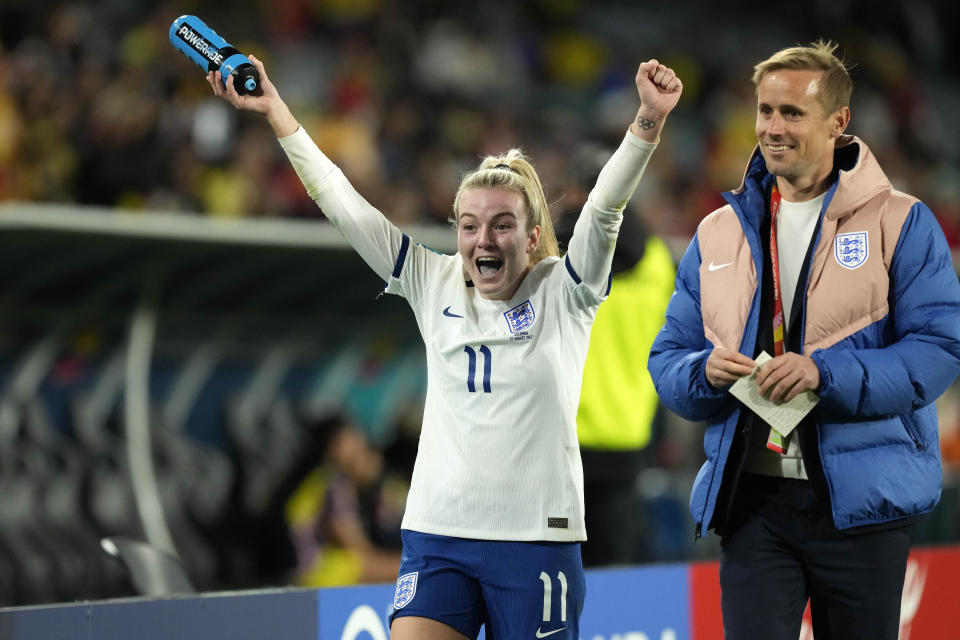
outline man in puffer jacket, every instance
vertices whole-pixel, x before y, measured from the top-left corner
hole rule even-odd
[[[851,80],[833,42],[781,50],[755,67],[758,148],[751,157],[741,187],[724,195],[728,204],[704,218],[682,261],[665,323],[650,353],[649,368],[663,404],[686,419],[708,422],[703,443],[707,459],[698,475],[689,501],[698,536],[711,527],[721,536],[721,601],[726,639],[796,640],[808,597],[816,640],[862,638],[894,640],[898,637],[900,602],[913,520],[932,510],[941,496],[941,470],[935,400],[960,374],[960,285],[945,238],[929,208],[915,198],[894,190],[864,141],[844,133],[850,119]],[[760,393],[778,404],[811,390],[820,401],[785,440],[728,392],[729,385],[756,368],[755,358],[764,351],[775,357],[756,371]]]

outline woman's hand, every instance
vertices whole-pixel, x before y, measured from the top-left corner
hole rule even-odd
[[[670,113],[676,105],[682,93],[683,87],[682,83],[673,70],[660,63],[655,59],[640,64],[635,80],[641,102],[641,106],[646,108],[651,114],[658,114],[664,117]]]
[[[641,103],[636,119],[632,122],[630,128],[633,133],[642,139],[654,143],[658,142],[661,131],[667,116],[677,104],[682,93],[683,85],[672,69],[660,63],[655,58],[640,64],[635,80]]]
[[[270,80],[261,61],[251,55],[250,60],[259,73],[259,86],[256,93],[241,95],[237,92],[231,79],[224,85],[220,71],[212,71],[207,74],[207,80],[216,95],[226,100],[239,110],[251,111],[265,116],[278,138],[292,134],[299,128],[299,124],[290,112],[287,106]]]

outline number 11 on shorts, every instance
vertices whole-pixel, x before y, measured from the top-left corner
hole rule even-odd
[[[544,588],[543,609],[543,622],[551,622],[552,598],[552,581],[549,575],[545,572],[541,572],[539,577],[543,583]],[[561,590],[560,597],[561,601],[560,604],[561,622],[566,622],[567,616],[567,580],[565,575],[562,571],[558,571],[557,577]]]

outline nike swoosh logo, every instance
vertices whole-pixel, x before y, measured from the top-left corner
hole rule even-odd
[[[564,627],[547,632],[541,632],[539,626],[536,633],[536,638],[544,638],[552,635],[564,630],[566,628]]]
[[[451,307],[449,306],[443,310],[443,315],[448,317],[459,318],[463,318],[463,316],[453,313],[450,311]]]
[[[734,263],[730,262],[718,265],[711,261],[708,266],[708,270],[712,272],[726,267],[731,265]]]

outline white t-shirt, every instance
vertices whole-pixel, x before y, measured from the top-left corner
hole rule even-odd
[[[797,203],[783,200],[777,218],[777,238],[779,269],[785,328],[789,331],[789,321],[797,285],[805,256],[825,198],[825,193],[811,200]]]
[[[410,240],[362,198],[302,129],[279,141],[312,197],[368,264],[387,282],[387,292],[405,297],[413,310],[426,346],[428,383],[419,447],[402,527],[426,533],[479,539],[506,540],[579,541],[585,538],[582,470],[576,433],[576,414],[591,325],[599,304],[607,293],[612,255],[623,211],[655,146],[628,134],[599,177],[573,232],[566,258],[546,258],[531,269],[510,301],[484,300],[466,278],[460,255],[440,255]]]
[[[825,197],[825,193],[811,200],[798,203],[782,200],[776,222],[777,252],[786,337],[790,330],[790,316],[796,290],[803,264]],[[767,475],[803,479],[807,478],[797,433],[788,437],[786,453],[780,454],[765,447],[769,430],[761,420],[752,435],[744,470]]]

